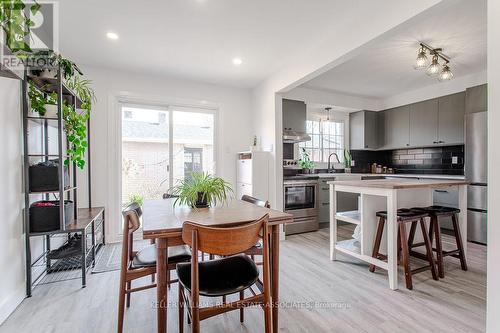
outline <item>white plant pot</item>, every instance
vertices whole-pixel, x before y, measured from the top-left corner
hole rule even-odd
[[[45,115],[42,117],[47,118],[57,118],[58,116],[58,107],[57,105],[45,104],[44,107],[46,111]]]

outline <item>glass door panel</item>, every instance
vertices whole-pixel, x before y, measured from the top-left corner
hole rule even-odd
[[[173,134],[172,147],[173,167],[172,172],[174,185],[181,180],[188,180],[191,176],[193,172],[205,172],[213,174],[215,170],[214,139],[214,132],[215,120],[214,113],[208,112],[191,108],[185,108],[177,107],[173,109],[173,117],[172,126]]]
[[[128,203],[133,196],[139,196],[146,200],[161,199],[170,187],[170,112],[165,108],[157,108],[145,106],[122,106],[122,204]]]

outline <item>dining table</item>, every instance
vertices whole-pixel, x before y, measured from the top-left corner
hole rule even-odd
[[[256,220],[267,214],[270,216],[268,224],[270,237],[271,279],[272,323],[273,332],[278,332],[279,286],[279,259],[280,225],[293,222],[293,215],[276,210],[262,207],[247,202],[235,199],[206,208],[194,208],[184,205],[174,205],[175,198],[153,200],[146,200],[143,207],[143,213],[142,230],[144,239],[154,239],[157,247],[157,300],[156,304],[157,318],[157,333],[167,333],[168,290],[167,283],[168,248],[185,244],[181,237],[183,222],[188,221],[207,226],[220,227],[229,227]]]

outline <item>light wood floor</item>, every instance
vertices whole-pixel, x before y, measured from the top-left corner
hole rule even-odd
[[[432,280],[429,272],[414,275],[414,291],[404,289],[404,280],[400,271],[400,291],[391,291],[388,287],[387,275],[381,270],[372,275],[366,265],[342,254],[339,261],[331,262],[328,257],[328,230],[322,230],[318,232],[288,237],[281,245],[281,300],[288,303],[280,310],[280,332],[485,332],[486,284],[486,247],[469,243],[469,272],[462,272],[455,259],[446,258],[446,278],[439,281]],[[116,332],[118,271],[100,274],[89,275],[87,288],[80,289],[78,280],[37,287],[32,297],[25,300],[0,328],[0,332]],[[154,289],[133,294],[131,308],[126,311],[125,322],[126,332],[155,332]],[[245,310],[245,323],[240,325],[237,311],[203,321],[201,325],[202,332],[263,332],[263,315],[259,308]],[[168,298],[172,303],[168,318],[169,332],[177,332],[177,288],[173,286]]]

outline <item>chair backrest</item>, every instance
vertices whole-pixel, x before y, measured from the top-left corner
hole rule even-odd
[[[122,213],[123,217],[123,232],[122,249],[122,253],[128,256],[129,261],[133,259],[133,233],[140,228],[140,218],[142,215],[142,210],[140,206],[136,203],[130,203],[127,207],[123,209]],[[122,259],[124,258],[122,255]]]
[[[267,233],[268,213],[261,218],[255,221],[249,222],[233,227],[210,227],[187,221],[183,223],[182,234],[182,238],[184,242],[193,248],[193,252],[199,251],[216,255],[227,256],[237,254],[247,250],[256,244],[258,240],[264,237]]]
[[[269,201],[265,201],[248,195],[243,195],[241,198],[242,201],[245,201],[256,205],[261,207],[270,208],[270,204]]]

